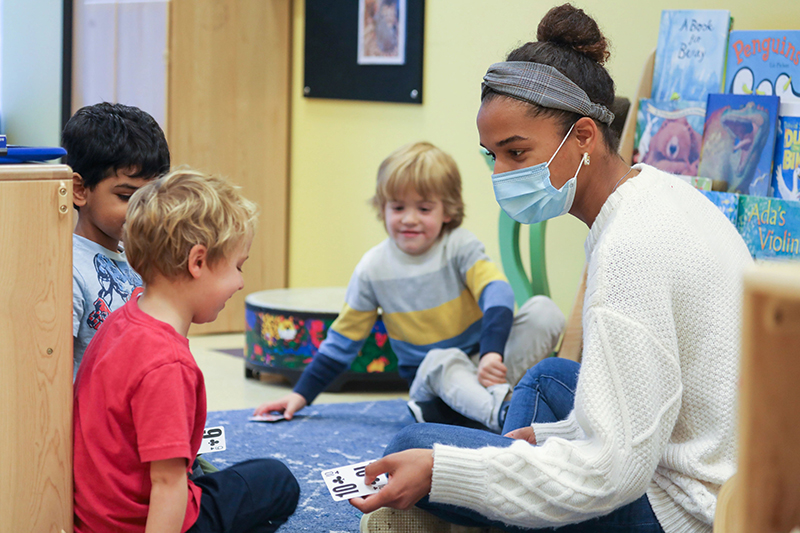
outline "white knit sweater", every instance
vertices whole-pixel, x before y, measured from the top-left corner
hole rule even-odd
[[[645,165],[637,165],[642,172],[619,187],[605,202],[585,243],[588,271],[583,317],[584,344],[574,409],[566,421],[534,426],[539,447],[520,441],[507,448],[466,449],[435,445],[431,501],[468,507],[494,520],[528,528],[549,527],[584,521],[610,512],[646,494],[665,533],[710,532],[719,488],[735,471],[735,402],[739,360],[742,272],[752,261],[746,246],[731,223],[709,200],[680,179]]]

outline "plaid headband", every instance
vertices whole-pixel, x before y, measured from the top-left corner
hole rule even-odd
[[[609,125],[613,122],[614,115],[607,107],[590,101],[586,93],[571,80],[555,68],[545,64],[523,61],[498,62],[490,66],[484,78],[483,86],[489,87],[499,93],[544,107],[573,112],[592,118]]]

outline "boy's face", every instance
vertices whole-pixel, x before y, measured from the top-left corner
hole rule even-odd
[[[429,250],[437,240],[442,230],[443,225],[452,219],[445,215],[443,203],[438,197],[424,198],[417,193],[413,188],[409,187],[406,191],[386,203],[384,207],[384,215],[387,232],[400,249],[410,255],[420,255]]]
[[[136,177],[130,177],[129,174],[135,173],[135,169],[121,169],[114,174],[100,181],[93,190],[83,187],[81,182],[75,184],[74,203],[80,207],[78,224],[75,233],[99,244],[115,252],[122,237],[122,230],[130,197],[137,190],[148,182],[152,178]]]
[[[199,297],[201,301],[192,320],[196,323],[204,323],[214,321],[232,295],[243,288],[243,280],[242,267],[249,254],[252,238],[248,238],[228,257],[220,259],[213,267],[209,267],[207,262],[204,273],[205,277],[202,288],[198,289],[203,293]]]

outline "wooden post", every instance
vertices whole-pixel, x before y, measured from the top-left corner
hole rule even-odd
[[[744,282],[739,442],[739,467],[729,510],[721,510],[726,516],[726,533],[787,533],[800,524],[800,418],[797,411],[800,406],[800,265],[772,265],[758,267],[747,273]]]

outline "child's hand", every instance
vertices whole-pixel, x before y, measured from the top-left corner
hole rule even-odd
[[[295,412],[301,409],[307,405],[305,398],[302,395],[292,392],[287,395],[275,401],[262,404],[254,411],[254,416],[265,414],[273,411],[282,412],[287,420],[291,420]]]
[[[479,362],[477,375],[480,384],[486,387],[498,384],[506,383],[506,377],[507,369],[503,362],[503,358],[499,353],[493,352],[488,352],[482,356]]]

